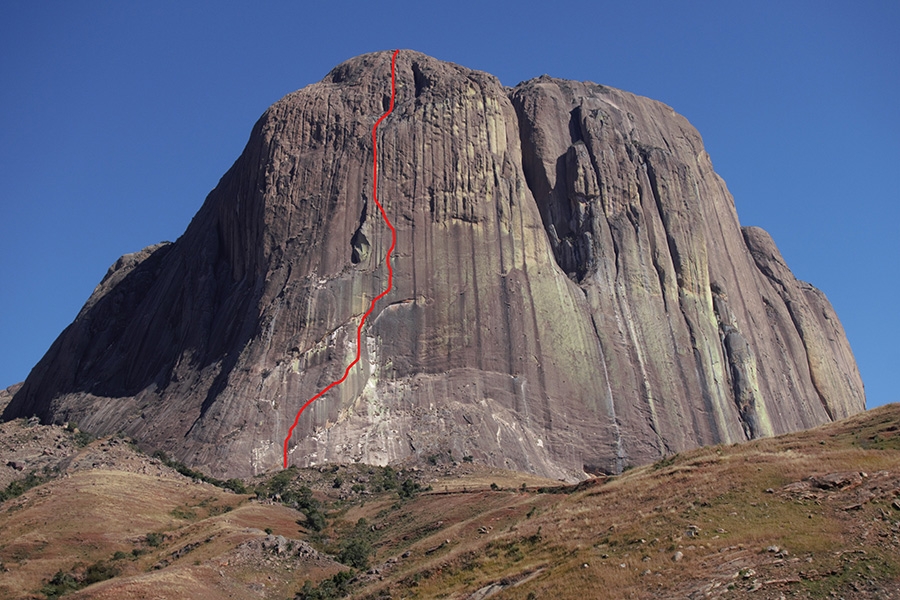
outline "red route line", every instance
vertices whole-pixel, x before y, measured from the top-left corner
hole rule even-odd
[[[366,320],[373,311],[376,303],[390,292],[392,288],[393,272],[391,264],[391,255],[395,248],[396,242],[396,232],[377,196],[377,128],[386,117],[393,111],[395,98],[395,63],[399,50],[394,50],[391,61],[391,95],[389,109],[376,122],[372,129],[373,153],[373,199],[391,232],[391,244],[386,255],[386,264],[388,272],[388,281],[386,289],[372,300],[368,309],[362,318],[357,329],[356,341],[357,345],[355,358],[346,368],[342,377],[332,382],[307,401],[299,410],[290,428],[284,442],[284,468],[288,467],[288,448],[291,437],[298,424],[301,414],[315,401],[334,387],[344,382],[348,376],[350,371],[360,361],[361,345],[361,332]]]

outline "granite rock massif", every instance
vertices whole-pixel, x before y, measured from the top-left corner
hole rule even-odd
[[[409,51],[399,52],[396,107],[379,129],[379,197],[397,230],[394,289],[377,307],[364,329],[361,361],[345,382],[306,410],[291,441],[290,461],[300,465],[358,461],[382,464],[446,454],[572,481],[599,472],[611,473],[701,444],[728,443],[806,428],[865,409],[863,385],[841,324],[823,293],[793,277],[769,235],[759,228],[741,228],[732,199],[691,124],[664,104],[604,86],[540,77],[506,89],[495,77]],[[245,150],[208,197],[180,240],[121,257],[12,399],[3,418],[37,415],[46,422],[74,421],[93,434],[121,432],[218,476],[244,476],[282,465],[282,442],[300,405],[339,375],[355,353],[355,329],[369,302],[387,284],[384,257],[391,238],[371,199],[371,127],[390,103],[390,52],[351,58],[316,83],[279,100],[257,121]]]

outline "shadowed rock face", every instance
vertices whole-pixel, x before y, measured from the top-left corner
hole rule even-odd
[[[738,441],[812,426],[865,409],[863,386],[842,327],[823,293],[793,277],[768,234],[758,228],[741,229],[731,198],[689,122],[661,103],[597,85],[540,77],[509,90],[490,75],[403,50],[397,60],[396,109],[379,129],[379,196],[397,230],[394,289],[376,308],[363,333],[362,360],[345,382],[306,410],[292,440],[290,460],[299,465],[355,461],[385,463],[449,452],[499,466],[572,481],[594,472],[613,472],[700,444]],[[5,419],[37,414],[45,421],[73,421],[94,434],[120,431],[220,476],[247,475],[281,465],[283,439],[300,405],[340,374],[355,354],[355,329],[370,300],[386,286],[384,256],[391,238],[371,199],[371,126],[389,105],[390,52],[349,59],[320,81],[282,99],[260,118],[242,155],[211,193],[180,240],[120,258],[2,414]]]

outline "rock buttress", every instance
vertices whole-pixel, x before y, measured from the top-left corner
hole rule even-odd
[[[625,446],[629,456],[642,462],[696,443],[726,443],[805,428],[865,409],[863,386],[842,329],[823,294],[793,278],[767,234],[754,227],[742,233],[731,196],[714,171],[699,134],[685,119],[663,104],[606,87],[543,77],[519,85],[509,93],[520,117],[524,170],[538,205],[557,263],[584,290],[603,353],[619,420],[624,431],[642,433]]]

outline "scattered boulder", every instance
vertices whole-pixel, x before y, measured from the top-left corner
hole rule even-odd
[[[861,485],[863,477],[859,472],[838,472],[820,476],[813,476],[810,481],[814,487],[827,491],[848,488],[848,487]]]

